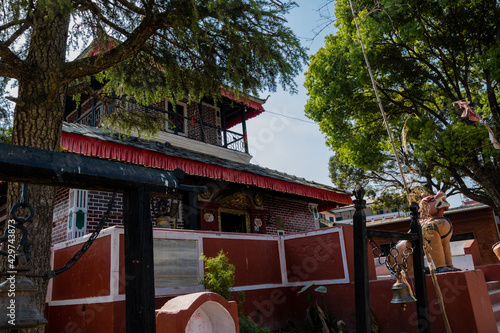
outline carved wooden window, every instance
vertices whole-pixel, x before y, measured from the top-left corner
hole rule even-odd
[[[77,238],[82,236],[86,234],[87,226],[88,195],[88,190],[71,189],[69,193],[69,204],[68,219],[67,238],[68,240]]]

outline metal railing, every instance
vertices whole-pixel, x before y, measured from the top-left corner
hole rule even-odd
[[[137,105],[139,110],[145,110],[140,112],[161,112],[167,117],[168,121],[160,131],[176,135],[180,135],[192,140],[199,141],[231,150],[240,152],[249,153],[245,133],[239,133],[220,126],[205,123],[200,116],[201,110],[197,117],[190,117],[152,105],[143,107],[131,100],[127,100],[128,103],[133,103]],[[116,107],[112,105],[106,106],[96,99],[92,99],[92,107],[81,115],[77,114],[76,123],[98,128],[102,117],[113,112]],[[131,110],[129,112],[137,112]]]

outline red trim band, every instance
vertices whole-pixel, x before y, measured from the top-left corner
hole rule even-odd
[[[353,204],[350,196],[332,191],[317,188],[260,175],[247,172],[178,157],[170,156],[160,153],[121,144],[80,135],[72,133],[62,132],[61,144],[66,151],[87,156],[135,164],[147,167],[156,168],[170,171],[180,167],[186,174],[203,177],[256,186],[281,192],[291,193],[346,205]]]

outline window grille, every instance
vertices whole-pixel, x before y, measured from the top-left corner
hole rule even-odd
[[[88,199],[88,190],[71,189],[69,195],[69,204],[67,238],[69,240],[81,237],[86,234],[87,221]]]

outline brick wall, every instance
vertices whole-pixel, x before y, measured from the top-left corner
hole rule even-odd
[[[283,220],[285,233],[289,233],[307,231],[315,229],[315,223],[313,215],[309,210],[309,202],[287,198],[269,196],[265,198],[262,208],[269,212],[267,218],[266,233],[276,235],[278,229],[275,223],[281,219]],[[69,189],[59,188],[57,192],[54,213],[52,237],[53,243],[58,243],[67,240],[67,232]],[[94,191],[88,191],[87,233],[92,233],[96,228],[107,208],[108,202],[111,198],[112,192]],[[104,227],[106,228],[122,224],[123,213],[122,215],[123,206],[122,195],[118,192],[111,214],[105,223]],[[154,213],[157,203],[157,198],[151,198],[152,225],[156,227],[156,217]],[[183,229],[183,222],[177,222],[176,229]]]
[[[88,205],[87,228],[87,233],[91,233],[95,230],[103,215],[106,211],[108,206],[108,202],[112,199],[112,192],[94,191],[88,191]],[[104,228],[122,224],[122,218],[123,202],[121,193],[117,193],[113,207],[109,216],[105,223]]]
[[[309,203],[305,201],[291,199],[279,197],[266,197],[264,201],[263,208],[269,211],[266,228],[266,233],[275,235],[277,231],[276,223],[281,217],[284,222],[284,229],[285,233],[308,231],[316,228],[313,214],[309,210]]]
[[[199,123],[200,119],[199,114],[199,103],[192,103],[187,105],[187,113],[189,121],[188,130],[188,137],[197,141],[201,141],[201,127]],[[202,103],[203,123],[205,125],[216,126],[216,111],[214,107]],[[217,137],[217,131],[214,127],[204,126],[204,136],[205,142],[215,145],[219,144]],[[191,127],[191,120],[195,117],[196,123]]]
[[[56,195],[54,209],[52,235],[52,243],[55,244],[67,240],[68,211],[69,209],[69,189],[65,188],[58,188]],[[107,208],[107,204],[113,194],[109,192],[89,191],[88,196],[87,232],[88,233],[92,233],[95,229]],[[105,228],[122,224],[122,210],[123,206],[122,199],[122,195],[118,193],[110,216],[105,224]]]
[[[53,244],[67,240],[67,232],[69,201],[69,189],[65,188],[58,188],[56,195],[53,219],[52,240]],[[87,234],[95,231],[103,215],[107,211],[108,203],[112,196],[112,192],[96,191],[88,191]],[[121,193],[117,193],[114,204],[109,217],[104,224],[104,228],[106,228],[118,225],[122,225],[123,211],[123,198]],[[154,213],[158,198],[151,198],[152,225],[156,227],[156,217]],[[182,229],[183,225],[182,221],[178,221],[176,225],[177,229]]]
[[[69,202],[69,188],[58,188],[56,194],[54,208],[53,218],[52,239],[53,244],[68,240],[67,239],[68,208]]]

